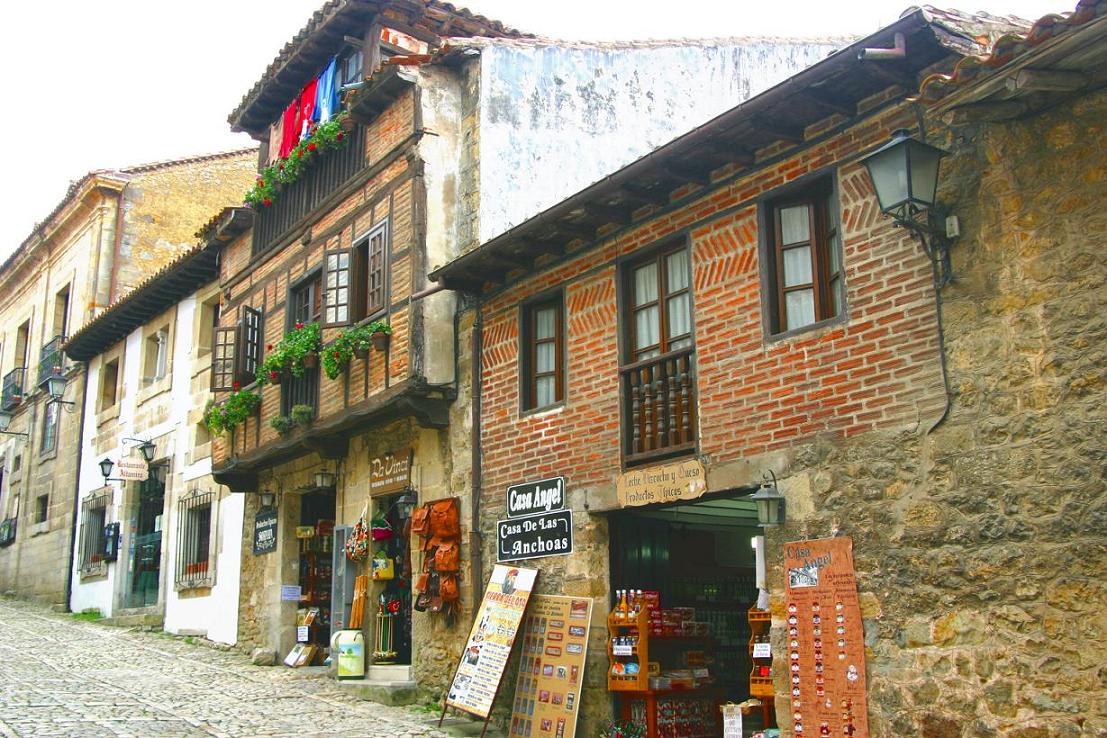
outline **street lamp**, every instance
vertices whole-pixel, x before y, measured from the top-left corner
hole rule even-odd
[[[757,506],[759,523],[761,527],[769,527],[781,525],[785,520],[785,496],[779,493],[774,472],[770,471],[771,479],[763,479],[758,491],[750,496]]]
[[[322,470],[314,473],[314,484],[316,488],[331,488],[335,487],[336,481],[336,475],[330,471]]]
[[[260,493],[260,503],[262,508],[270,508],[275,506],[276,499],[276,495],[273,491],[265,490]]]
[[[7,410],[0,410],[0,433],[10,435],[14,435],[27,437],[30,434],[23,432],[17,432],[9,431],[8,429],[14,416],[13,413]]]
[[[897,224],[906,228],[919,237],[930,257],[938,256],[942,269],[940,285],[950,281],[949,236],[956,236],[955,219],[952,226],[939,227],[936,195],[940,162],[947,152],[912,138],[905,129],[893,131],[891,140],[865,157],[860,161],[867,169],[882,212],[891,216]]]
[[[143,458],[148,464],[153,461],[156,453],[156,445],[149,439],[123,438],[123,442],[130,442],[139,444],[138,448]]]

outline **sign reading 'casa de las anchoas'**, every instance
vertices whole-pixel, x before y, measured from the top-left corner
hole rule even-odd
[[[524,560],[548,556],[567,555],[573,551],[573,523],[571,510],[564,509],[566,500],[564,476],[509,486],[507,492],[507,509],[508,519],[497,521],[497,562]]]

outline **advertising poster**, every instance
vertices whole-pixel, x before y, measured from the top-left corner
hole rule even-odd
[[[786,607],[786,640],[793,727],[797,736],[851,736],[855,738],[869,738],[864,638],[850,537],[789,542],[785,545]]]
[[[447,696],[446,705],[482,718],[488,718],[537,576],[538,570],[496,565],[487,586],[459,664]]]
[[[521,634],[522,642],[520,665],[512,708],[509,738],[574,738],[583,682],[592,604],[592,599],[561,596],[535,595],[532,600]]]

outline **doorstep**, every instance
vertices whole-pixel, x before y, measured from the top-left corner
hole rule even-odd
[[[414,704],[417,700],[417,685],[413,679],[410,666],[388,665],[389,666],[373,665],[368,667],[365,677],[361,679],[335,680],[339,687],[352,693],[361,699],[393,706]]]

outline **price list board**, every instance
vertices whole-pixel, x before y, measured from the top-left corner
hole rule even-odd
[[[797,738],[836,737],[869,738],[864,638],[850,537],[840,537],[785,543],[786,591],[786,657],[788,668],[792,725]]]
[[[509,738],[574,738],[580,702],[591,617],[592,599],[546,595],[534,595],[521,634],[523,640],[520,665],[512,708]]]

